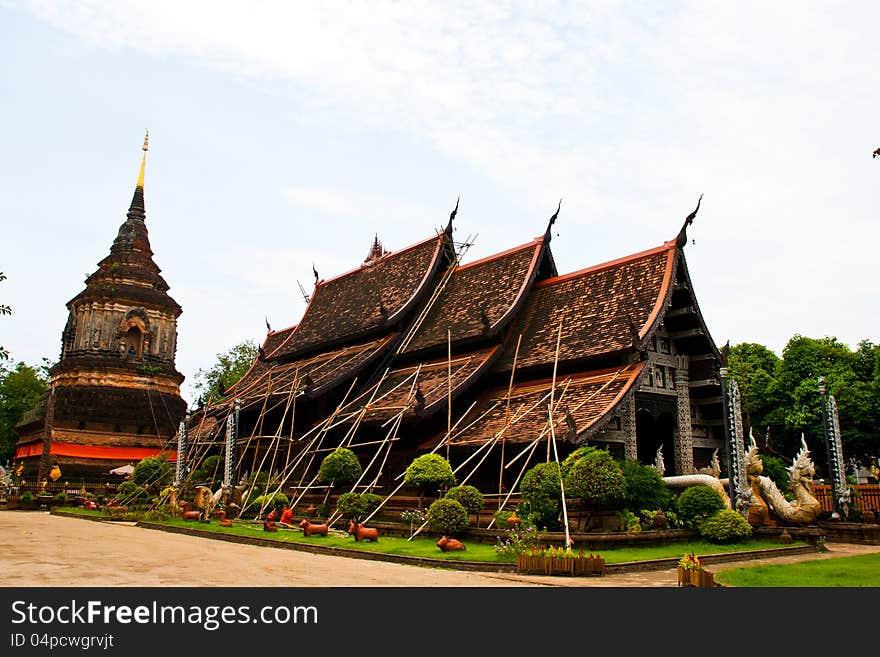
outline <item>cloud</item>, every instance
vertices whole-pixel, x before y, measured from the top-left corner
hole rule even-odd
[[[880,4],[868,2],[837,4],[739,2],[735,3],[430,3],[147,2],[24,2],[20,5],[43,21],[101,48],[147,52],[159,57],[184,57],[274,87],[292,114],[360,130],[401,136],[489,185],[508,210],[500,217],[470,195],[473,222],[487,251],[508,247],[512,233],[539,234],[560,196],[564,204],[554,251],[561,266],[574,269],[648,247],[673,236],[701,192],[705,194],[701,215],[690,232],[698,241],[687,253],[709,324],[720,341],[752,331],[757,338],[778,341],[798,330],[822,331],[844,322],[852,340],[877,329],[877,312],[869,309],[878,269],[870,247],[880,239],[875,210],[878,168],[869,153],[880,144],[876,121],[880,92],[874,84]],[[358,226],[357,219],[399,225],[416,216],[442,226],[448,213],[388,180],[383,188],[357,189],[331,182],[292,184],[279,191],[290,204]],[[322,270],[348,270],[363,257],[340,249],[321,255]],[[307,268],[315,257],[289,253],[290,261]],[[836,314],[840,297],[852,299],[845,316]],[[278,274],[240,272],[265,282]]]

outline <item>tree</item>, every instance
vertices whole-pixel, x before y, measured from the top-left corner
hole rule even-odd
[[[17,440],[16,427],[27,411],[34,407],[42,394],[48,390],[49,380],[46,365],[35,368],[19,361],[13,369],[8,369],[0,363],[0,462],[5,463],[13,457]]]
[[[578,459],[572,466],[564,480],[566,497],[581,499],[587,507],[588,515],[585,521],[588,525],[591,519],[591,511],[597,507],[621,503],[626,494],[626,480],[620,466],[606,450],[596,450]]]
[[[203,399],[209,400],[221,397],[220,390],[221,383],[226,389],[237,382],[251,367],[258,355],[258,345],[252,341],[244,341],[217,355],[217,361],[208,369],[199,369],[196,373],[194,379],[194,388]]]
[[[782,417],[778,410],[779,398],[777,376],[782,362],[780,358],[765,346],[755,343],[741,343],[730,348],[728,363],[730,374],[739,384],[742,397],[744,428],[747,435],[750,427],[759,427],[762,431],[766,426],[783,424]]]
[[[423,500],[425,495],[434,490],[455,485],[456,481],[454,473],[448,461],[438,454],[424,454],[414,459],[406,469],[404,478],[405,484],[419,489],[419,508],[423,508]]]
[[[520,484],[520,489],[523,500],[521,508],[526,525],[540,528],[544,527],[555,529],[561,509],[562,500],[560,470],[559,464],[554,461],[538,463],[526,472]]]
[[[173,473],[170,464],[166,459],[159,457],[148,457],[139,461],[135,466],[132,475],[132,481],[137,485],[142,487],[151,494],[156,495],[171,482]]]
[[[355,482],[362,475],[362,467],[355,453],[346,448],[338,448],[325,456],[319,468],[317,479],[322,483],[337,485],[343,485]]]
[[[832,336],[816,339],[796,334],[787,342],[780,359],[763,345],[748,343],[732,346],[728,361],[731,374],[740,384],[745,430],[754,427],[756,440],[768,429],[772,439],[771,453],[789,461],[798,450],[802,433],[811,447],[819,470],[825,470],[827,457],[824,442],[823,401],[818,391],[818,378],[824,376],[828,392],[834,395],[838,408],[845,458],[865,459],[880,452],[880,347],[867,340],[861,341],[855,352]]]

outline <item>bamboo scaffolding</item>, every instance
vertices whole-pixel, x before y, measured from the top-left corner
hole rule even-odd
[[[509,383],[505,409],[505,424],[509,419],[510,399],[511,397],[514,379],[522,337],[522,332],[518,337]],[[504,464],[506,440],[506,434],[502,440],[499,473],[499,495],[503,493],[503,482]]]

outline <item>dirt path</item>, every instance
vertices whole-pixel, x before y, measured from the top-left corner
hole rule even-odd
[[[0,572],[5,573],[3,586],[68,587],[74,586],[199,587],[219,586],[290,587],[340,587],[363,586],[400,587],[536,587],[546,586],[639,587],[673,587],[677,586],[675,569],[578,578],[527,576],[445,570],[253,546],[140,528],[130,523],[96,522],[51,515],[47,512],[0,511]],[[830,544],[828,552],[774,558],[771,562],[778,563],[880,551],[880,546]],[[717,564],[715,570],[770,561],[766,559],[735,563]]]

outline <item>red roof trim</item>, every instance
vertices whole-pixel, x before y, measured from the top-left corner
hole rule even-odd
[[[616,266],[657,254],[667,250],[674,251],[675,247],[675,242],[666,242],[661,246],[657,247],[580,270],[541,281],[536,286],[536,288],[541,288],[559,283]]]
[[[672,247],[667,254],[667,261],[660,290],[652,310],[645,323],[639,332],[639,337],[642,341],[650,331],[653,325],[657,320],[668,298],[668,294],[671,289],[674,272],[676,249]]]
[[[511,248],[499,253],[493,254],[472,262],[457,267],[456,271],[462,271],[472,267],[487,263],[500,258],[543,243],[543,238],[536,238],[530,242]]]
[[[316,284],[316,291],[322,286],[337,280],[354,274],[364,269],[371,269],[389,257],[397,256],[419,247],[430,241],[443,237],[444,233],[438,232],[437,234],[421,241],[404,248],[398,251],[388,252],[380,258],[372,261],[367,265],[363,264],[355,268],[326,280],[322,279]],[[442,239],[437,241],[442,243]]]

